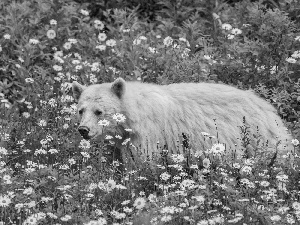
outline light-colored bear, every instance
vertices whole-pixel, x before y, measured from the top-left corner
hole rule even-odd
[[[78,102],[78,112],[80,120],[79,131],[84,138],[88,139],[103,136],[102,132],[103,128],[96,123],[101,119],[109,119],[116,113],[123,113],[127,118],[124,127],[133,129],[132,143],[143,151],[149,154],[157,153],[157,141],[162,146],[166,144],[170,153],[178,153],[178,138],[184,133],[189,136],[191,148],[196,151],[205,151],[211,147],[211,142],[204,138],[201,132],[206,132],[217,137],[217,142],[226,144],[226,148],[239,151],[241,140],[240,128],[243,124],[243,116],[252,130],[250,137],[257,132],[257,126],[263,142],[268,141],[268,146],[274,151],[277,142],[281,139],[281,144],[277,146],[279,155],[284,154],[291,149],[289,146],[291,138],[274,107],[251,91],[244,91],[227,85],[208,83],[183,83],[167,85],[159,85],[136,82],[125,82],[122,78],[118,78],[112,83],[97,84],[86,87],[74,81],[72,90],[74,97]]]

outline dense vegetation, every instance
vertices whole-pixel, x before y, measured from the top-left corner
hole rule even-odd
[[[0,0],[0,154],[0,224],[198,224],[300,224],[299,173],[300,103],[300,3],[296,0],[259,1],[179,0],[142,0],[104,1],[64,0]],[[76,130],[76,106],[70,90],[72,81],[76,80],[87,85],[95,83],[112,82],[116,77],[160,84],[183,82],[220,82],[246,89],[251,88],[277,108],[278,112],[294,136],[295,151],[280,162],[262,151],[259,158],[223,158],[224,145],[213,141],[216,134],[208,134],[203,131],[203,137],[212,142],[212,149],[194,150],[198,161],[187,165],[187,159],[191,149],[186,149],[185,154],[171,155],[165,149],[159,148],[160,156],[155,170],[149,170],[152,156],[147,157],[143,165],[133,170],[123,168],[112,148],[118,135],[106,141],[95,143],[82,140]],[[247,135],[247,126],[241,128],[241,135]]]

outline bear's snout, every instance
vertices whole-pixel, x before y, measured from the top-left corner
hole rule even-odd
[[[89,134],[90,129],[88,127],[84,126],[80,126],[78,129],[79,132],[84,139],[90,139]]]

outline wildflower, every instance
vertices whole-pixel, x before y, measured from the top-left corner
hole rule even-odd
[[[132,138],[129,138],[125,139],[122,143],[122,145],[127,145],[127,144],[131,139]]]
[[[242,33],[242,30],[238,29],[239,28],[235,28],[231,30],[231,32],[233,35],[237,35]]]
[[[297,41],[300,41],[300,36],[298,36],[294,39]]]
[[[227,37],[229,39],[234,39],[235,36],[232,34],[228,34]]]
[[[11,35],[10,34],[6,34],[2,37],[7,40],[11,38]]]
[[[96,48],[97,49],[101,50],[99,51],[104,51],[106,49],[106,45],[97,45]]]
[[[116,41],[112,39],[106,41],[106,45],[112,47],[116,45]]]
[[[55,219],[59,218],[54,214],[50,212],[47,212],[47,214],[50,218]]]
[[[207,158],[206,157],[203,161],[203,166],[207,169],[210,165],[210,160]]]
[[[288,176],[284,174],[280,174],[276,176],[277,180],[281,182],[287,182],[288,180]]]
[[[101,180],[98,184],[98,188],[102,190],[106,190],[106,186]]]
[[[300,203],[298,202],[293,202],[292,206],[294,210],[299,211],[300,209]]]
[[[248,166],[244,166],[241,171],[242,172],[248,173],[248,174],[252,171],[252,167]]]
[[[239,163],[234,163],[233,166],[234,168],[239,169],[241,167]]]
[[[30,188],[26,188],[23,192],[23,194],[27,195],[31,195],[34,191],[32,187],[28,187]]]
[[[180,36],[179,41],[183,42],[187,42],[187,39],[182,37],[181,38]]]
[[[45,120],[41,119],[38,124],[39,126],[44,127],[48,124],[47,123]]]
[[[133,41],[133,45],[140,45],[141,44],[141,40],[138,38]]]
[[[103,30],[104,29],[104,25],[103,22],[102,22],[99,20],[95,20],[94,22],[94,26],[96,29]]]
[[[176,163],[180,163],[184,161],[185,159],[183,155],[181,154],[172,154],[171,156],[172,160]]]
[[[25,82],[28,83],[33,83],[34,81],[34,79],[30,78],[25,78]]]
[[[97,222],[99,223],[96,225],[106,225],[107,223],[106,219],[101,217],[99,218],[98,218]]]
[[[54,65],[53,68],[55,71],[62,71],[62,67],[58,65]]]
[[[189,167],[192,169],[199,169],[198,165],[196,164],[194,164]]]
[[[70,42],[67,42],[62,46],[67,50],[71,49],[72,46]]]
[[[170,215],[165,215],[161,217],[161,221],[163,222],[167,222],[171,220],[172,218],[172,216]]]
[[[51,154],[59,153],[58,152],[58,150],[57,149],[53,149],[53,148],[47,151]]]
[[[23,224],[30,225],[34,225],[38,224],[38,220],[35,215],[32,215],[30,216],[25,220]]]
[[[146,40],[148,39],[144,36],[140,36],[139,39],[142,40]]]
[[[132,213],[133,209],[132,208],[124,207],[123,210],[125,213]]]
[[[294,224],[295,222],[295,221],[292,215],[291,214],[287,214],[286,217],[287,223],[290,224]]]
[[[90,154],[86,152],[81,152],[81,155],[85,158],[90,158]]]
[[[300,51],[298,50],[299,51],[295,51],[291,56],[294,58],[300,58]]]
[[[34,45],[39,43],[39,41],[35,39],[30,39],[29,42],[30,44]]]
[[[267,181],[261,181],[260,185],[264,187],[267,187],[271,184]]]
[[[146,203],[145,199],[141,197],[138,197],[134,202],[133,206],[137,209],[139,210],[143,208],[144,208],[144,207]]]
[[[278,212],[282,214],[284,214],[291,208],[287,207],[283,207],[285,206],[278,208]],[[293,202],[293,204],[294,204],[294,203]]]
[[[209,225],[209,221],[207,220],[202,220],[198,222],[197,225]]]
[[[50,25],[57,25],[57,21],[53,19],[50,20]]]
[[[11,176],[9,175],[5,175],[1,178],[6,182],[11,180]]]
[[[108,36],[104,33],[99,33],[98,37],[99,41],[105,41],[107,37]]]
[[[295,146],[299,145],[299,141],[296,139],[294,139],[290,142]]]
[[[196,200],[197,201],[201,204],[203,204],[205,200],[205,197],[203,195],[200,195],[196,196],[192,196],[191,198]]]
[[[152,47],[148,47],[149,51],[154,54],[155,53],[158,51],[156,49]]]
[[[52,98],[50,100],[49,98],[48,104],[52,107],[56,107],[57,105],[56,99]]]
[[[112,179],[108,180],[108,181],[106,185],[106,190],[109,192],[113,190],[116,186],[116,182]]]
[[[83,68],[82,65],[76,65],[75,70],[77,71],[82,69]]]
[[[231,30],[232,28],[233,27],[229,24],[226,23],[222,24],[222,29],[227,30]]]
[[[278,71],[278,67],[277,66],[273,66],[270,70],[271,75],[272,74],[273,74],[277,73],[275,72]]]
[[[96,209],[95,212],[97,216],[99,216],[103,215],[103,213],[100,209]]]
[[[113,115],[113,119],[117,121],[118,122],[125,122],[126,117],[122,114],[118,113],[117,113]]]
[[[8,152],[4,147],[0,147],[0,154],[5,155],[9,154],[8,153]]]
[[[172,176],[166,172],[165,172],[161,174],[160,177],[162,180],[166,181]]]
[[[80,13],[85,16],[89,16],[89,12],[86,10],[82,9],[81,8]]]
[[[90,147],[90,141],[88,140],[84,140],[84,139],[80,141],[79,148],[85,149],[89,149]]]
[[[26,119],[30,117],[30,113],[26,112],[24,112],[22,113],[23,117],[27,118]]]
[[[182,181],[180,187],[183,189],[187,189],[185,188],[189,189],[193,188],[195,184],[195,182],[194,181],[189,179],[186,179]]]
[[[30,202],[23,204],[25,205],[29,208],[32,208],[36,206],[36,202],[34,201],[30,201]]]
[[[109,121],[104,119],[105,120],[100,120],[98,121],[98,125],[104,126],[108,126],[110,122]]]
[[[172,46],[173,40],[169,35],[168,37],[166,37],[163,41],[164,45],[167,47],[169,47],[171,44]]]
[[[56,36],[56,32],[53,30],[51,29],[47,31],[47,37],[50,39],[54,39]]]
[[[217,143],[219,144],[214,144],[211,149],[210,152],[212,152],[214,154],[223,154],[225,150],[225,146],[223,144]]]
[[[73,218],[69,215],[66,215],[60,218],[62,221],[67,221]]]
[[[6,195],[0,195],[0,207],[6,207],[11,203],[11,199]]]
[[[271,216],[270,218],[273,222],[277,222],[281,220],[281,217],[278,215],[273,215],[275,216]]]
[[[190,50],[191,49],[185,48],[183,51],[182,55],[180,55],[184,58],[188,57]]]
[[[290,57],[285,59],[287,60],[286,61],[289,63],[296,63],[298,61],[295,59]]]

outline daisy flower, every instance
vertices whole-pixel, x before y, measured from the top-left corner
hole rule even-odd
[[[99,33],[98,37],[99,41],[105,41],[107,37],[108,36],[104,33]]]
[[[95,20],[94,22],[94,26],[96,29],[103,30],[104,29],[104,25],[103,22],[102,22],[99,20]]]
[[[164,45],[167,47],[171,45],[172,45],[173,41],[173,39],[169,36],[167,37],[163,40]]]
[[[106,45],[112,47],[116,45],[116,41],[112,39],[106,41]]]
[[[50,25],[57,25],[57,21],[53,19],[50,20]]]
[[[126,117],[122,114],[118,113],[117,113],[113,115],[113,119],[117,121],[118,122],[125,122]]]
[[[47,33],[47,37],[50,39],[54,39],[56,36],[56,32],[55,31],[51,29],[52,30],[48,30]]]
[[[104,119],[105,120],[99,120],[98,125],[104,126],[108,126],[110,122],[109,121]]]
[[[134,202],[133,206],[137,209],[140,210],[143,208],[144,208],[144,207],[146,203],[145,199],[141,197],[138,197]]]
[[[0,195],[0,207],[6,207],[11,203],[11,199],[6,195]]]
[[[116,186],[116,182],[112,179],[108,180],[108,181],[106,185],[106,188],[108,192],[112,191]]]

